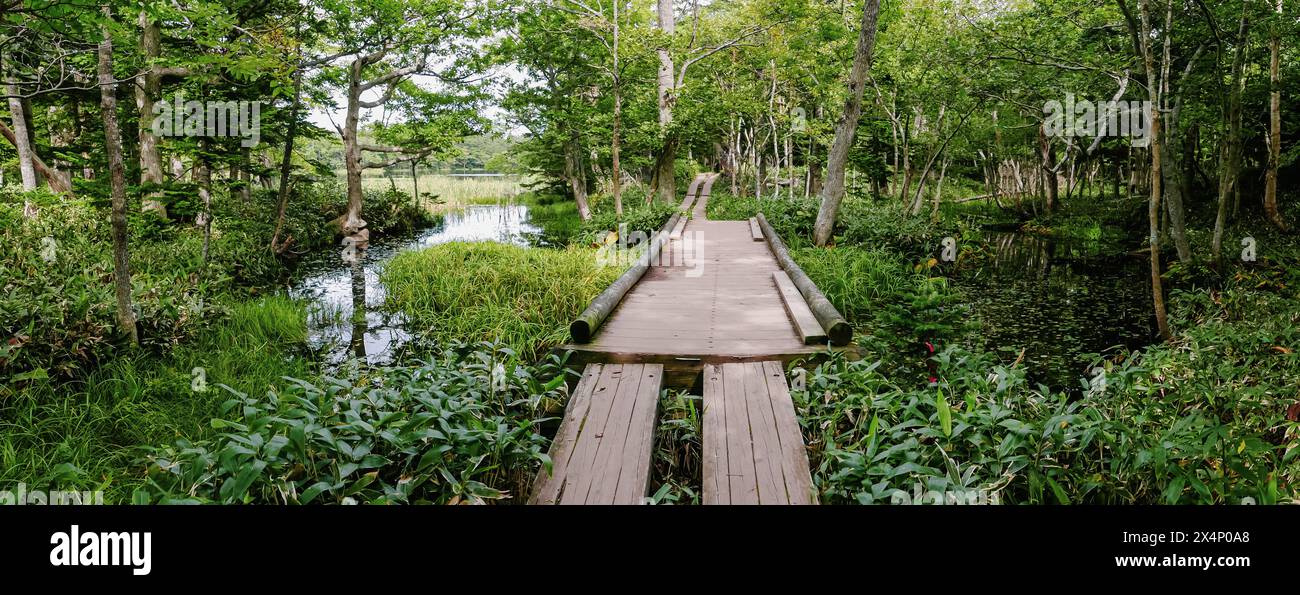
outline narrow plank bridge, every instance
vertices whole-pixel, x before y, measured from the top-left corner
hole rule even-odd
[[[560,348],[574,351],[576,364],[585,366],[551,450],[552,468],[540,471],[529,503],[544,504],[642,504],[648,491],[659,394],[662,388],[697,389],[703,396],[703,499],[706,504],[815,504],[806,452],[785,377],[784,364],[793,359],[815,357],[843,347],[852,338],[848,325],[790,258],[783,243],[761,215],[748,221],[709,221],[705,213],[716,174],[702,174],[693,181],[677,214],[648,243],[644,258],[605,291],[570,328],[574,342]]]

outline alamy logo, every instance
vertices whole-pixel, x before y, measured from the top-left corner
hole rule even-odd
[[[1131,137],[1135,147],[1147,147],[1150,140],[1150,120],[1152,112],[1152,103],[1148,101],[1104,101],[1076,100],[1075,94],[1067,94],[1065,103],[1054,100],[1046,102],[1043,107],[1045,132],[1050,137]]]
[[[937,490],[930,490],[919,482],[915,482],[912,494],[898,488],[891,494],[890,503],[896,505],[1000,505],[1000,496],[998,492],[979,489]]]
[[[610,240],[597,250],[596,261],[599,266],[612,266],[625,267],[637,263],[653,267],[682,267],[686,277],[695,278],[703,275],[705,263],[704,253],[705,245],[703,232],[691,231],[683,231],[678,239],[673,239],[669,233],[659,231],[649,236],[643,231],[634,231],[629,233],[626,224],[620,224],[616,240]],[[659,249],[652,257],[650,247],[657,244]]]
[[[176,95],[171,102],[163,101],[156,103],[153,108],[152,130],[155,135],[167,137],[179,136],[198,137],[240,137],[242,147],[253,147],[260,143],[260,101],[183,101],[183,95]]]
[[[63,490],[28,490],[25,483],[19,482],[16,491],[6,490],[0,490],[0,505],[104,505],[104,494],[103,490],[89,491]]]
[[[51,550],[49,558],[51,566],[123,566],[132,568],[133,574],[137,576],[148,575],[151,570],[151,532],[81,532],[78,525],[72,525],[69,532],[56,532],[50,537]]]

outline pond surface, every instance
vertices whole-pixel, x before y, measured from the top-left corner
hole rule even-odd
[[[1120,250],[1095,242],[1057,240],[1015,232],[990,232],[987,237],[990,256],[980,269],[960,276],[957,281],[972,298],[986,348],[1001,351],[1006,361],[1012,361],[1023,350],[1030,381],[1042,383],[1059,390],[1077,390],[1089,364],[1087,354],[1106,353],[1117,349],[1137,349],[1150,343],[1154,335],[1148,263],[1142,258],[1127,256]]]
[[[414,342],[401,313],[386,311],[384,307],[385,292],[379,277],[384,263],[400,252],[421,249],[449,241],[494,241],[524,245],[543,245],[544,229],[532,221],[528,204],[503,203],[494,205],[471,205],[462,210],[443,214],[441,223],[413,234],[376,240],[352,262],[345,262],[341,250],[324,252],[310,257],[302,264],[289,291],[291,296],[310,301],[308,324],[309,345],[328,369],[351,361],[373,365],[393,363]]]

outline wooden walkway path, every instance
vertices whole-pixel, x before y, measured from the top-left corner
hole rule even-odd
[[[656,262],[625,272],[626,284],[615,283],[587,312],[601,304],[605,319],[580,317],[585,342],[562,346],[578,354],[572,361],[586,365],[550,452],[553,468],[539,472],[530,504],[630,504],[643,502],[648,488],[657,405],[661,387],[699,388],[703,396],[703,497],[706,504],[816,504],[806,451],[785,377],[784,361],[826,353],[828,332],[810,310],[805,298],[826,301],[819,291],[804,291],[811,282],[800,276],[801,288],[791,281],[798,267],[774,255],[785,253],[778,238],[765,238],[759,221],[712,221],[707,218],[707,203],[717,174],[704,174],[693,180],[683,207],[694,207],[663,232],[668,236]]]
[[[715,175],[701,181],[690,219],[685,223],[681,238],[668,241],[659,260],[624,297],[588,343],[562,346],[577,351],[579,362],[655,362],[667,365],[668,385],[693,385],[705,363],[775,360],[785,361],[826,351],[826,345],[809,345],[793,322],[773,275],[782,270],[765,241],[756,241],[748,221],[710,221],[705,212]]]

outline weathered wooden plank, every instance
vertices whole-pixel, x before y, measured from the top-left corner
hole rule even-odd
[[[756,218],[749,218],[748,222],[749,224],[751,237],[752,241],[762,241],[764,238],[759,224],[758,223]]]
[[[575,450],[577,440],[591,403],[591,396],[594,391],[604,365],[600,364],[588,364],[585,369],[570,398],[566,407],[566,412],[549,451],[549,456],[552,461],[552,470],[549,474],[544,466],[539,471],[533,486],[533,491],[529,499],[529,504],[553,504],[557,502],[562,490],[570,458]]]
[[[751,431],[751,424],[745,404],[743,364],[723,364],[722,369],[724,394],[723,401],[727,416],[726,439],[728,454],[728,470],[731,504],[759,504],[756,472]]]
[[[590,488],[592,478],[591,474],[603,434],[621,378],[623,368],[629,364],[610,364],[603,369],[592,397],[592,402],[587,416],[582,425],[574,454],[570,459],[570,464],[566,472],[565,486],[560,498],[560,504],[584,504]]]
[[[764,370],[760,362],[733,365],[743,374],[745,404],[750,424],[756,480],[760,504],[789,504],[781,464],[781,446],[777,433]]]
[[[720,365],[706,364],[703,373],[703,402],[702,445],[703,450],[702,479],[703,503],[707,505],[714,504],[727,504],[731,503],[729,486],[726,429],[727,428],[722,369]]]
[[[700,188],[704,182],[705,178],[703,174],[695,176],[689,185],[685,196],[689,199],[697,196]]]
[[[592,364],[586,368],[551,449],[555,464],[553,473],[540,472],[529,502],[535,504],[642,504],[649,488],[650,464],[659,392],[665,376],[662,363],[647,364]]]
[[[643,368],[628,438],[621,467],[614,504],[632,504],[644,502],[649,490],[653,449],[660,391],[664,381],[664,370],[661,364],[646,364]]]
[[[589,504],[612,504],[616,493],[626,443],[644,368],[643,364],[625,365],[618,387],[615,393],[610,413],[602,433],[596,437],[599,441],[589,480],[590,489],[582,503]]]
[[[802,296],[784,271],[774,271],[772,275],[788,316],[793,324],[796,332],[804,344],[824,343],[827,339],[826,334],[814,314],[808,307]]]
[[[682,216],[678,221],[674,228],[672,230],[669,236],[669,240],[679,240],[682,238],[682,234],[687,222],[686,218]]]
[[[705,504],[815,504],[816,499],[813,491],[806,452],[780,361],[710,364],[704,366],[704,393],[705,413],[702,436],[705,456],[703,483]]]
[[[767,361],[762,363],[767,382],[778,434],[781,444],[783,474],[791,504],[817,504],[816,496],[812,483],[807,453],[781,362]]]

